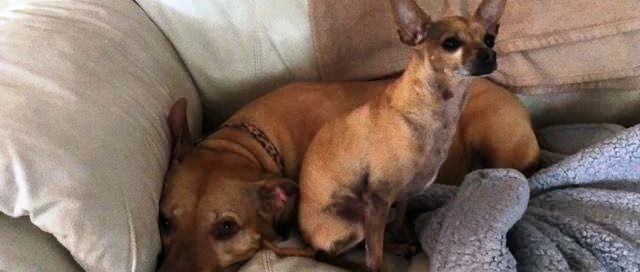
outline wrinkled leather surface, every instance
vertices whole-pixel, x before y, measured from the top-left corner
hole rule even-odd
[[[264,93],[289,82],[318,80],[307,8],[307,0],[232,0],[137,0],[139,4],[163,31],[177,49],[198,86],[211,125],[215,125],[225,120],[238,109]]]
[[[59,244],[53,236],[40,230],[27,218],[11,218],[0,213],[0,243],[2,247],[0,250],[0,271],[14,271],[29,272],[52,271],[79,272],[83,271],[80,267],[73,259],[66,248]]]

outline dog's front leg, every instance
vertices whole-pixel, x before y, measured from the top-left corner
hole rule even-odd
[[[406,215],[408,204],[408,200],[401,200],[396,202],[395,208],[395,216],[393,220],[390,224],[389,227],[389,231],[392,233],[400,235],[399,234],[404,230],[402,230],[404,223]]]
[[[371,271],[377,272],[381,271],[383,262],[384,231],[388,219],[389,211],[391,207],[391,202],[385,199],[375,192],[373,192],[368,195],[367,203],[368,210],[365,219],[365,235],[366,257],[366,261],[367,265]]]
[[[386,242],[384,246],[384,251],[395,255],[404,256],[408,256],[414,254],[417,249],[415,245],[415,239],[405,224],[405,220],[407,215],[407,211],[409,200],[399,200],[392,206],[395,211],[395,215],[392,221],[388,225],[386,231]]]

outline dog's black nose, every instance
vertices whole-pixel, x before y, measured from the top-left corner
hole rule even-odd
[[[490,63],[495,60],[495,57],[496,53],[492,49],[484,48],[480,50],[479,50],[477,54],[477,59],[482,62],[486,63]]]
[[[323,250],[320,250],[315,252],[315,259],[318,261],[322,262],[326,262],[330,260],[331,258],[330,254],[327,252]]]
[[[471,75],[476,76],[484,75],[493,72],[497,68],[496,53],[492,49],[488,48],[484,48],[479,50],[478,51],[471,71]]]

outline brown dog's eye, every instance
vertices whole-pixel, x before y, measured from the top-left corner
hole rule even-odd
[[[229,239],[239,231],[239,227],[234,221],[230,220],[224,220],[220,222],[219,222],[215,225],[213,230],[215,239],[218,240],[225,240]]]
[[[172,222],[162,214],[160,214],[158,222],[158,224],[161,234],[166,235],[171,233],[173,229]]]
[[[484,38],[484,42],[489,48],[493,48],[495,44],[495,36],[487,33]]]
[[[441,45],[444,50],[451,52],[456,50],[462,46],[463,42],[456,38],[452,37],[451,38],[447,38],[447,39],[443,41],[442,45]]]

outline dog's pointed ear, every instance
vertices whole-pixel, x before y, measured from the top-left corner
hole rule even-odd
[[[286,211],[292,211],[296,204],[296,200],[298,193],[298,186],[293,180],[285,178],[269,178],[260,185],[259,192],[262,207],[261,212],[263,216],[273,218],[277,221],[283,216]]]
[[[399,37],[402,42],[408,45],[413,46],[420,44],[425,40],[427,28],[430,23],[430,17],[418,6],[414,0],[390,0],[391,5],[395,22],[398,28]]]
[[[182,160],[184,156],[192,151],[193,147],[193,143],[190,135],[187,117],[187,101],[185,98],[181,98],[173,105],[168,116],[167,121],[170,130],[172,141],[171,161],[178,161]]]
[[[486,31],[495,35],[498,31],[499,25],[499,21],[504,11],[506,3],[506,0],[483,0],[475,14],[475,18],[485,27]]]

